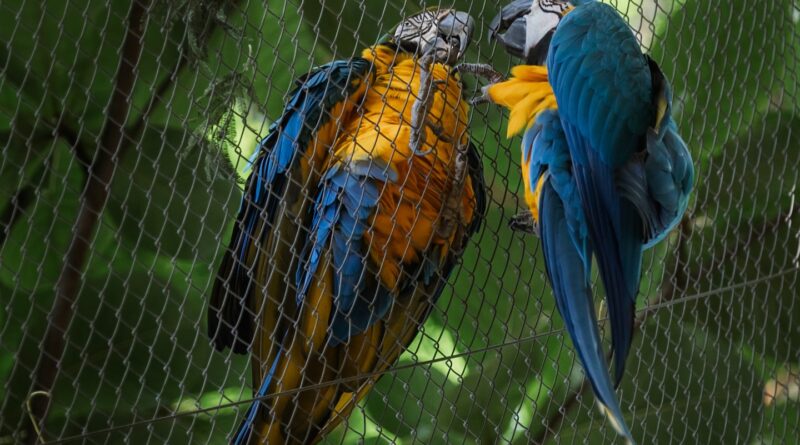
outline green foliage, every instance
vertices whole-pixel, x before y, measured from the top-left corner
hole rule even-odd
[[[643,365],[639,370],[634,363],[631,371],[618,392],[626,419],[635,438],[642,443],[737,443],[744,437],[751,437],[756,433],[750,418],[761,398],[761,387],[751,364],[743,360],[726,337],[726,331],[701,329],[679,320],[674,314],[665,311],[654,316],[639,334],[631,358]],[[579,401],[579,408],[569,413],[558,439],[567,443],[586,439],[591,443],[614,443],[615,432],[594,405],[594,397],[588,392]],[[710,356],[720,359],[709,360]]]
[[[58,278],[62,263],[61,259],[66,253],[72,238],[72,225],[77,216],[79,203],[78,199],[84,178],[83,173],[73,159],[66,144],[62,140],[49,141],[50,147],[47,178],[39,186],[40,193],[30,207],[32,211],[29,217],[29,224],[16,224],[8,234],[2,249],[4,267],[0,271],[0,282],[10,288],[18,286],[32,291],[38,288],[51,289]],[[10,163],[14,157],[8,157]]]
[[[415,3],[341,0],[240,2],[186,0],[153,3],[139,27],[142,49],[125,127],[128,134],[93,241],[54,394],[47,430],[66,436],[178,413],[183,417],[92,437],[90,443],[220,443],[232,433],[245,406],[193,413],[251,397],[248,358],[212,351],[205,336],[205,301],[231,228],[248,159],[297,78],[315,64],[356,54],[424,5]],[[800,50],[788,0],[761,2],[730,0],[723,9],[704,1],[651,2],[608,0],[635,20],[656,19],[642,34],[655,33],[652,54],[672,81],[679,125],[699,164],[689,238],[677,236],[645,255],[640,301],[674,298],[649,317],[638,334],[620,396],[635,437],[646,443],[785,443],[797,437],[798,404],[793,401],[764,408],[760,402],[765,381],[797,360],[800,333],[795,318],[798,251],[796,211],[800,123],[797,116]],[[490,106],[472,110],[471,136],[483,155],[492,208],[421,333],[398,363],[403,368],[384,377],[346,423],[325,440],[329,443],[525,443],[545,435],[545,429],[583,379],[546,282],[537,238],[510,233],[506,221],[520,209],[519,139],[506,141],[503,113]],[[0,10],[0,218],[0,224],[0,444],[19,431],[56,284],[73,231],[90,163],[97,153],[121,56],[130,0],[73,0],[69,3],[8,0]],[[614,443],[616,438],[585,392],[549,441]],[[503,4],[458,0],[453,4],[476,17],[476,36],[466,59],[492,62],[502,72],[514,62],[487,40],[487,25]],[[479,85],[467,75],[468,93],[476,94]],[[146,110],[156,94],[161,94],[154,110]]]
[[[211,158],[203,152],[209,150],[202,140],[193,141],[191,133],[177,128],[163,129],[152,127],[143,135],[139,150],[121,161],[112,183],[108,211],[118,226],[122,240],[147,252],[154,252],[165,257],[206,262],[214,259],[219,253],[226,227],[235,215],[239,199],[235,176],[220,153]]]
[[[782,85],[779,78],[784,65],[786,42],[794,41],[794,26],[791,21],[792,2],[788,0],[757,2],[746,0],[728,0],[721,11],[714,2],[688,0],[678,3],[679,7],[656,37],[652,52],[653,58],[660,63],[667,77],[672,80],[678,113],[678,121],[683,136],[699,160],[706,160],[712,153],[718,153],[725,141],[746,130],[755,116],[766,110],[770,99]]]

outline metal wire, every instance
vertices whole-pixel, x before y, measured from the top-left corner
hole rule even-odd
[[[518,139],[507,140],[505,112],[487,104],[469,110],[469,137],[481,153],[489,202],[482,230],[470,238],[451,276],[438,276],[445,288],[422,327],[405,320],[418,335],[396,362],[356,375],[307,381],[301,386],[254,396],[249,356],[214,350],[205,332],[208,299],[231,233],[253,154],[302,74],[331,60],[357,56],[410,14],[441,4],[367,0],[245,1],[72,0],[67,3],[8,0],[0,4],[0,411],[0,443],[220,443],[229,439],[251,403],[374,380],[376,386],[324,443],[617,443],[616,434],[596,410],[549,290],[537,238],[510,231],[507,221],[523,209]],[[696,187],[686,219],[672,237],[644,256],[635,342],[619,396],[635,437],[642,443],[798,443],[800,330],[796,315],[800,238],[795,196],[800,182],[800,3],[796,0],[764,2],[728,1],[724,8],[696,0],[607,0],[628,19],[644,50],[656,60],[673,84],[675,118],[696,162]],[[516,62],[487,39],[487,26],[502,5],[482,0],[457,0],[454,6],[476,19],[476,34],[463,62],[488,63],[506,74]],[[294,274],[272,256],[266,269],[295,293]],[[280,239],[298,256],[311,228],[301,227],[295,236]],[[312,208],[317,187],[311,179],[294,183]],[[465,75],[464,101],[479,94],[482,83]],[[403,271],[405,280],[414,281],[420,272]],[[399,112],[385,101],[384,113]],[[362,118],[361,128],[379,124]],[[422,195],[435,188],[428,179]],[[597,304],[603,326],[605,308]],[[400,230],[395,213],[391,229]]]
[[[396,366],[383,371],[366,373],[351,378],[341,378],[312,385],[301,388],[276,392],[260,397],[240,400],[223,404],[210,408],[192,410],[162,417],[135,422],[64,438],[54,441],[44,442],[49,444],[65,443],[87,437],[175,419],[181,417],[213,412],[240,405],[249,405],[256,400],[265,400],[294,394],[304,391],[311,391],[330,386],[334,386],[367,378],[379,377],[388,374],[396,373],[402,370],[418,367],[424,367],[439,363],[520,344],[542,338],[565,333],[565,329],[559,328],[532,336],[457,354],[424,361],[417,361],[404,365]],[[723,289],[682,297],[674,300],[653,304],[637,312],[639,316],[672,306],[701,298],[705,298],[739,288],[750,286],[782,276],[800,270],[798,267],[750,281],[734,284]],[[600,322],[608,322],[608,317],[599,319]]]

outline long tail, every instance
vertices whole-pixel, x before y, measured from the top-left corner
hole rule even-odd
[[[266,395],[271,382],[274,376],[282,355],[282,349],[279,349],[271,366],[269,371],[265,377],[258,391],[255,395],[255,399],[249,409],[245,418],[231,441],[231,445],[242,445],[247,443],[249,438],[253,433],[253,425],[260,408],[267,406],[261,398]]]
[[[540,226],[546,268],[556,300],[557,305],[589,381],[599,402],[615,429],[631,443],[635,442],[622,416],[608,369],[597,324],[590,283],[590,272],[581,258],[590,252],[579,252],[572,238],[565,214],[564,205],[548,180],[544,185],[539,203]]]
[[[615,386],[619,385],[624,373],[625,363],[632,343],[636,294],[640,276],[642,239],[640,224],[634,208],[630,215],[617,189],[614,169],[601,159],[597,151],[592,148],[574,125],[563,122],[573,159],[581,160],[573,164],[573,172],[578,188],[592,243],[606,292],[612,336],[612,348],[614,356]]]

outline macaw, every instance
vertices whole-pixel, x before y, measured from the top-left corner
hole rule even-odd
[[[479,229],[486,202],[480,157],[468,136],[468,104],[462,97],[462,84],[453,64],[465,54],[475,23],[467,13],[450,9],[424,11],[400,23],[392,34],[352,59],[334,61],[301,76],[283,111],[259,145],[229,244],[213,288],[208,313],[208,333],[217,349],[252,354],[254,400],[231,443],[315,443],[344,419],[411,342],[432,309],[471,234]]]
[[[511,79],[486,87],[489,100],[509,109],[508,137],[523,132],[521,165],[528,215],[515,218],[512,223],[535,228],[541,239],[547,274],[559,311],[600,406],[618,432],[629,442],[633,441],[614,393],[622,378],[633,335],[635,303],[639,286],[642,252],[664,239],[683,217],[693,185],[694,171],[691,156],[671,116],[671,92],[669,83],[655,62],[641,52],[637,39],[621,15],[611,6],[592,0],[518,0],[504,7],[491,25],[492,34],[511,55],[525,59],[525,64],[513,67]],[[609,311],[615,375],[611,380],[599,332],[590,283],[593,256],[597,261]]]

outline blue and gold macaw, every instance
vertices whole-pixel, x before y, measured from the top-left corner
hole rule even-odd
[[[368,392],[380,374],[397,360],[430,313],[470,235],[478,229],[486,205],[481,163],[467,133],[468,105],[462,97],[462,82],[451,66],[463,56],[475,26],[469,14],[450,9],[424,11],[399,24],[394,33],[353,59],[331,62],[301,77],[284,110],[259,146],[230,242],[214,286],[208,314],[209,335],[218,349],[230,348],[239,353],[251,352],[255,398],[231,443],[315,443],[340,422]]]
[[[514,56],[525,58],[525,65],[514,66],[510,80],[490,85],[486,90],[490,100],[509,109],[508,136],[523,132],[522,165],[526,201],[535,227],[541,239],[547,272],[559,310],[597,399],[617,431],[632,443],[613,389],[620,384],[633,336],[635,303],[639,286],[642,252],[662,240],[681,220],[686,209],[694,175],[691,157],[671,117],[670,85],[654,61],[640,51],[639,44],[625,20],[610,6],[591,0],[519,0],[505,6],[492,25],[494,37]],[[609,310],[615,377],[611,379],[602,346],[591,291],[591,267],[593,255],[597,260]],[[524,226],[524,217],[513,222]]]

